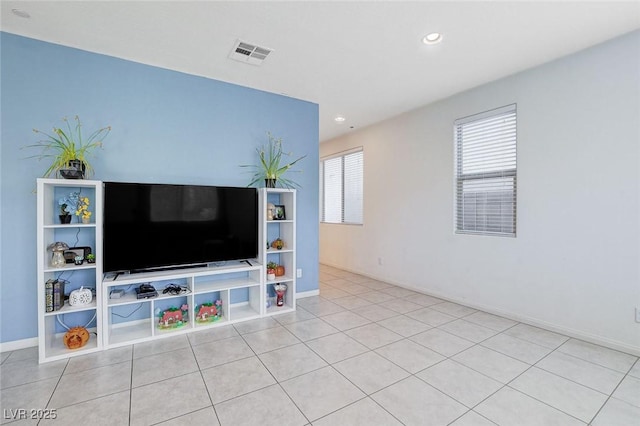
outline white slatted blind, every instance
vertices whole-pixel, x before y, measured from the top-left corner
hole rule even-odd
[[[322,160],[320,165],[321,209],[321,221],[331,223],[363,224],[363,151],[359,148],[357,151],[338,156],[330,157]]]
[[[342,223],[342,212],[343,196],[342,185],[343,181],[342,166],[342,161],[343,157],[329,159],[324,161],[324,185],[323,222],[338,223]]]
[[[456,232],[493,235],[516,236],[516,169],[516,104],[457,120],[454,124],[455,132],[456,156]]]

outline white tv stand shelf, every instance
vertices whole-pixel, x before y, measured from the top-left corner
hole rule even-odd
[[[258,258],[246,261],[229,261],[203,267],[168,270],[119,275],[109,274],[103,276],[102,261],[102,182],[85,180],[38,179],[38,281],[39,359],[41,363],[85,354],[105,349],[147,341],[292,311],[296,309],[296,239],[295,234],[296,190],[257,188],[258,204]],[[47,312],[45,305],[45,283],[53,279],[66,279],[65,293],[84,285],[95,286],[96,294],[91,304],[80,307],[63,306],[59,311]],[[90,224],[75,223],[64,225],[57,222],[58,197],[77,190],[90,198],[94,213]],[[95,263],[79,265],[69,264],[59,268],[51,267],[48,246],[54,241],[76,242],[75,246],[90,246],[96,255]],[[62,342],[65,330],[60,327],[59,322],[66,322],[69,326],[84,325],[93,333],[85,346],[77,349],[67,349]],[[135,289],[146,283],[152,284],[158,293],[156,297],[138,300]],[[275,262],[285,267],[285,274],[272,280],[267,279],[266,262]],[[284,208],[286,217],[281,220],[270,220],[267,215],[267,204],[273,204]],[[276,306],[274,288],[278,284],[286,284],[287,289],[283,306]],[[175,284],[185,289],[185,293],[175,294],[162,292],[170,284]],[[211,306],[216,306],[216,301],[221,301],[222,309],[218,318],[213,321]],[[285,246],[280,250],[270,247],[270,243],[277,238],[284,239]],[[179,310],[181,314],[181,322],[169,317]],[[115,290],[120,290],[117,298],[109,297]]]
[[[103,298],[107,302],[103,309],[104,316],[103,321],[106,327],[103,345],[108,348],[149,340],[160,337],[258,318],[264,315],[263,307],[263,266],[253,259],[250,265],[239,261],[227,262],[219,266],[169,270],[106,277],[102,282]],[[222,314],[215,320],[203,320],[197,316],[199,305],[214,303],[221,300]],[[182,312],[184,320],[180,326],[162,326],[162,320],[159,314],[171,308],[179,309],[186,306]],[[158,296],[145,299],[138,299],[135,290],[139,285],[149,283],[157,290]],[[187,291],[179,294],[164,293],[165,288],[171,284],[179,285]],[[110,294],[116,290],[124,290],[125,294],[117,298],[110,298]]]

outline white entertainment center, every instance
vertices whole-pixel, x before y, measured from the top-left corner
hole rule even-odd
[[[137,343],[292,311],[296,310],[296,191],[292,189],[268,188],[257,189],[258,203],[258,258],[220,262],[201,267],[103,276],[102,260],[103,182],[94,180],[37,179],[37,268],[39,359],[41,363],[80,355],[115,347]],[[71,307],[67,302],[60,309],[47,312],[46,283],[57,280],[65,281],[64,295],[82,287],[96,288],[91,304]],[[81,223],[75,215],[70,224],[60,224],[58,218],[58,198],[77,192],[89,198],[92,214],[90,223]],[[52,252],[47,248],[55,242],[64,242],[71,248],[89,247],[95,256],[95,263],[69,263],[59,267],[51,266]],[[88,343],[78,349],[68,349],[62,341],[67,329],[76,326],[85,326],[91,334]],[[157,297],[138,299],[135,290],[142,284],[151,284],[157,291]],[[284,266],[285,274],[274,279],[267,279],[266,266],[269,261]],[[275,303],[274,286],[285,284],[287,288],[282,307]],[[281,208],[286,215],[277,219],[267,214],[267,207],[272,205]],[[179,323],[163,320],[162,313],[180,315]],[[283,240],[284,248],[271,247],[270,242],[278,238]],[[178,286],[181,292],[163,292],[171,284]],[[211,312],[213,305],[218,313],[215,318],[205,315]],[[123,247],[123,254],[135,255],[131,248]]]

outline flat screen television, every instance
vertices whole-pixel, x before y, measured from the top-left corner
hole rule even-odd
[[[258,256],[258,203],[256,190],[252,188],[188,185],[104,182],[103,268],[105,273],[114,272],[135,272],[197,266],[226,261],[252,259]]]

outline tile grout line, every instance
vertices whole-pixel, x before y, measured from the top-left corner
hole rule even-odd
[[[211,407],[218,422],[221,425],[219,416],[216,410],[211,397],[211,393],[207,385],[207,382],[204,377],[203,372],[195,352],[194,347],[191,341],[187,335],[187,340],[190,349],[195,361],[201,379],[203,383],[208,396]],[[200,410],[195,410],[188,414],[193,413]]]
[[[518,392],[522,392],[515,389],[508,385],[532,368],[539,362],[541,361],[552,353],[559,348],[562,344],[555,349],[551,350],[549,353],[539,360],[532,364],[528,363],[513,357],[507,354],[497,351],[496,352],[502,355],[523,363],[529,365],[527,369],[526,369],[508,382],[506,383],[502,383],[501,387],[486,397],[481,401],[470,408],[455,398],[447,394],[430,384],[430,383],[426,382],[419,377],[417,377],[417,374],[445,361],[446,360],[450,360],[454,362],[458,362],[452,358],[456,355],[472,348],[475,346],[480,346],[488,350],[493,350],[492,348],[488,348],[480,344],[495,336],[501,334],[510,329],[522,323],[518,322],[510,327],[501,332],[499,331],[495,334],[484,339],[478,342],[469,341],[474,345],[454,354],[449,357],[445,356],[445,359],[424,369],[419,372],[414,374],[409,374],[422,382],[428,385],[437,391],[451,398],[458,403],[467,408],[469,408],[463,415],[470,411],[473,411],[475,407],[476,407],[496,393],[503,389],[503,388],[507,387]],[[456,319],[451,320],[437,326],[433,327],[443,332],[445,332],[459,338],[466,340],[468,340],[463,337],[456,335],[445,330],[438,328],[441,326],[463,318],[473,314],[474,312],[467,314],[462,317],[456,317]],[[576,419],[582,421],[574,416],[548,404],[543,401],[541,401],[528,394],[524,393],[526,395],[556,410]],[[483,373],[476,370],[471,367],[464,365],[466,364],[461,364],[461,365],[495,381],[497,380],[493,378],[488,376]],[[453,315],[445,312],[441,312],[435,309],[434,311],[442,313],[453,316]],[[375,392],[379,392],[387,387],[391,386],[397,382],[394,383],[383,388]],[[401,369],[402,367],[394,363],[392,360],[388,360]],[[481,325],[481,326],[489,329],[493,331],[497,331]],[[526,341],[529,343],[533,343],[535,342]],[[395,342],[388,344],[390,345],[397,342]],[[484,312],[480,311],[476,310],[476,312]],[[385,345],[381,347],[388,346],[389,345]],[[554,373],[548,372],[552,375]],[[404,339],[408,339],[406,336]],[[427,349],[434,350],[429,348],[427,348]],[[569,340],[568,338],[565,342]],[[413,343],[418,343],[417,341]],[[444,355],[443,353],[439,355]],[[416,320],[423,322],[417,319]],[[525,341],[527,340],[521,339]],[[476,324],[474,325],[480,325]]]
[[[355,355],[344,360],[338,361],[340,362],[360,356],[369,352],[372,352],[395,366],[399,368],[403,371],[409,374],[409,376],[405,377],[387,385],[381,388],[370,394],[367,393],[362,389],[354,383],[347,377],[334,367],[334,370],[338,372],[341,375],[353,385],[366,395],[367,398],[370,398],[378,405],[395,418],[399,421],[393,414],[389,412],[383,407],[374,400],[371,396],[384,390],[385,389],[390,387],[402,381],[407,379],[409,377],[414,377],[421,382],[424,383],[432,388],[436,391],[442,394],[458,403],[468,409],[460,417],[468,413],[472,409],[468,407],[460,401],[438,389],[434,387],[434,386],[418,377],[417,374],[445,361],[451,358],[443,354],[438,354],[445,357],[444,359],[425,368],[415,373],[408,371],[401,366],[397,364],[392,360],[390,360],[383,356],[377,353],[376,350],[387,346],[390,346],[396,343],[400,342],[404,340],[412,342],[418,344],[418,342],[414,342],[408,338],[412,336],[404,336],[394,332],[393,330],[390,330],[374,321],[370,324],[376,324],[402,337],[400,340],[384,345],[374,349],[365,346],[369,351],[362,354]],[[423,322],[417,319],[406,316],[405,314],[400,313],[398,314],[427,325],[430,327],[430,329],[437,328],[429,324]],[[461,318],[456,317],[456,318],[452,320],[442,324],[441,325],[454,321]],[[472,347],[480,343],[470,341],[469,342],[474,344]],[[471,348],[467,348],[451,356],[454,356],[461,352]],[[347,312],[352,312],[354,311],[348,308]],[[466,315],[465,316],[471,315],[476,312],[473,312]],[[433,351],[433,349],[426,347],[425,348]],[[415,309],[419,310],[425,307]],[[456,335],[452,335],[456,337],[461,337]],[[492,335],[486,339],[493,337]],[[438,353],[437,350],[433,352]],[[342,333],[346,334],[343,330]],[[485,375],[479,372],[477,372],[480,374]],[[396,316],[390,318],[396,318]],[[420,334],[422,332],[414,334]],[[452,334],[448,332],[446,334]],[[332,366],[333,368],[333,364],[329,364]],[[408,312],[413,312],[412,310]],[[354,328],[359,328],[358,326]],[[445,332],[445,330],[440,330]],[[461,339],[468,340],[463,338]],[[351,338],[351,336],[347,336]],[[357,342],[361,344],[363,343]],[[425,346],[419,345],[423,347]],[[339,409],[335,411],[339,411]]]
[[[633,377],[628,374],[633,369],[635,365],[640,365],[640,357],[630,366],[628,370],[613,390],[610,395],[608,395],[605,401],[592,418],[588,423],[590,426],[594,420],[595,420],[602,410],[612,398],[616,400],[620,400],[613,396],[621,384],[628,376]],[[627,401],[622,401],[625,402]]]
[[[480,416],[486,418],[474,410],[477,407],[502,390],[508,388],[512,391],[517,392],[550,408],[580,421],[577,417],[551,405],[511,386],[515,381],[534,367],[551,375],[558,378],[601,394],[607,397],[588,423],[591,424],[598,416],[611,399],[620,400],[613,396],[627,377],[631,377],[635,379],[640,379],[630,374],[635,365],[640,365],[640,361],[635,355],[627,354],[636,357],[634,361],[625,373],[619,371],[570,353],[563,352],[560,348],[572,340],[583,342],[582,340],[573,338],[558,334],[558,336],[567,337],[563,342],[554,348],[551,348],[528,339],[510,335],[505,333],[519,325],[523,325],[546,331],[545,329],[518,322],[503,330],[497,330],[482,324],[465,319],[478,312],[485,312],[481,310],[475,310],[462,316],[452,315],[449,313],[430,308],[445,303],[450,303],[462,306],[466,306],[461,304],[444,300],[435,304],[424,306],[404,313],[393,311],[397,314],[391,317],[375,321],[368,318],[364,317],[370,323],[342,330],[338,329],[329,323],[324,317],[344,312],[360,316],[355,310],[372,306],[383,308],[383,305],[390,301],[374,303],[358,295],[381,291],[367,287],[367,291],[355,294],[350,293],[342,297],[360,299],[368,302],[368,304],[361,307],[355,307],[347,308],[329,299],[324,298],[320,295],[317,296],[320,302],[325,301],[340,307],[340,311],[323,315],[317,315],[308,313],[314,317],[299,321],[293,321],[288,324],[281,323],[274,317],[269,317],[278,323],[276,326],[243,334],[238,332],[234,324],[230,324],[238,335],[230,337],[224,339],[214,340],[214,342],[222,341],[233,338],[240,337],[244,343],[258,360],[260,364],[271,376],[275,382],[291,401],[296,408],[309,423],[311,423],[305,414],[286,391],[281,384],[287,381],[295,379],[327,367],[330,367],[348,382],[364,394],[364,397],[360,398],[353,402],[337,409],[319,418],[324,418],[333,414],[345,408],[353,405],[368,398],[394,418],[399,421],[396,417],[377,402],[372,396],[412,376],[433,389],[465,407],[467,411],[452,421],[451,423],[455,422],[459,419],[467,414],[471,411]],[[501,386],[495,391],[470,408],[457,399],[442,391],[416,375],[444,362],[448,360],[460,364],[481,375],[501,383]],[[354,355],[333,363],[330,363],[312,348],[307,344],[329,336],[342,334],[344,336],[362,345],[359,341],[347,334],[348,331],[373,324],[377,325],[387,330],[400,336],[400,340],[377,347],[373,349],[364,344],[366,351],[362,353]],[[410,375],[387,385],[369,394],[363,390],[338,370],[335,366],[337,364],[371,352]],[[591,365],[603,368],[609,371],[623,374],[614,389],[608,394],[548,370],[537,365],[557,352],[570,358],[583,361]],[[526,369],[505,383],[495,379],[485,374],[457,361],[452,358],[459,354],[475,347],[476,345],[487,350],[494,351],[499,354],[528,365]],[[266,365],[260,356],[269,353],[288,348],[299,344],[303,344],[305,348],[309,350],[325,363],[325,365],[289,378],[280,382]],[[443,359],[413,374],[392,360],[385,357],[376,351],[382,348],[390,346],[403,341],[411,342],[427,349],[443,357]],[[549,350],[547,354],[532,363],[518,359],[510,355],[493,348],[485,346],[486,341],[500,335],[504,335],[520,341],[536,345]],[[426,346],[412,340],[411,338],[421,333],[435,329],[441,332],[472,343],[471,346],[455,353],[449,356],[442,354]],[[296,338],[297,343],[288,344],[282,347],[266,351],[258,355],[245,338],[244,336],[268,330],[277,327],[281,327]],[[322,323],[337,329],[337,332],[304,341],[289,330],[286,326],[297,323],[301,323],[312,319],[320,319]],[[439,327],[460,320],[465,321],[476,326],[483,327],[496,333],[477,342],[476,342],[448,331]],[[402,316],[431,327],[427,330],[406,336],[386,327],[379,323],[391,318],[398,318]],[[450,315],[454,318],[437,326],[433,326],[420,320],[411,317],[406,314],[428,308],[441,314]],[[135,358],[134,344],[132,348],[129,360],[131,367],[129,378],[129,425],[132,421],[132,416],[133,390],[145,386],[159,383],[167,379],[160,380],[146,384],[133,388],[134,370],[134,360],[143,358]],[[204,383],[206,392],[217,419],[220,423],[220,419],[216,410],[206,382],[204,379],[204,372],[210,368],[202,369],[199,362],[194,348],[199,345],[194,345],[188,335],[185,334],[191,352],[194,357],[197,370],[200,374],[201,379]],[[71,358],[68,358],[61,373],[58,377],[55,385],[48,399],[46,406],[50,405],[55,393],[59,387],[65,374],[71,366],[70,362]],[[60,408],[66,408],[83,403],[119,393],[119,391],[103,395],[86,401],[82,401]],[[265,386],[237,396],[221,402],[226,402],[264,389],[269,386]],[[210,367],[215,368],[219,366],[225,365],[251,357],[247,356]],[[15,351],[11,351],[2,362],[2,367],[6,367],[10,358]],[[412,302],[408,300],[412,295],[407,295],[403,297],[395,297],[389,301],[396,300]],[[202,409],[198,409],[191,412],[174,417],[161,420],[160,422],[178,418],[185,415],[193,413]],[[164,353],[172,352],[180,349],[171,349],[173,350],[159,352],[158,354],[152,353],[145,356],[152,356]],[[44,379],[22,384],[15,386],[20,386],[37,382],[49,379]],[[171,378],[181,377],[196,372],[194,371],[189,373],[185,373]],[[97,368],[118,364],[118,362],[96,367]],[[343,278],[336,278],[349,281],[348,275]],[[356,285],[366,287],[366,286],[360,283],[352,282]],[[592,345],[609,349],[605,347],[586,342]],[[625,354],[625,352],[618,351],[611,349],[613,351]],[[502,317],[488,313],[487,314],[502,318]],[[306,311],[302,304],[300,308]],[[11,387],[2,390],[12,389]],[[332,288],[339,288],[330,286],[328,286]],[[419,294],[421,293],[409,290]],[[201,344],[211,343],[205,342]],[[431,297],[435,296],[426,295]],[[391,286],[385,288],[391,288]]]
[[[307,424],[311,424],[311,422],[307,416],[288,393],[281,383],[268,368],[263,361],[256,352],[249,344],[241,333],[240,337],[241,336],[246,345],[250,348],[254,355],[258,360],[263,367],[271,376],[274,379],[275,383],[287,397],[298,411],[304,418],[307,422]],[[291,333],[297,340],[301,340],[282,325],[278,323],[279,326]],[[255,392],[262,389],[264,389],[267,387],[263,387],[263,388],[251,391],[246,394]],[[281,349],[288,347],[293,346],[293,345],[288,345],[281,348],[275,349],[273,351]],[[233,400],[238,397],[237,395]],[[251,334],[250,332],[245,334]],[[274,318],[268,317],[272,319]]]

